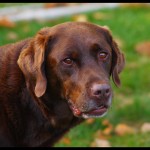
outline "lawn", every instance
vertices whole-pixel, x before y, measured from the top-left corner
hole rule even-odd
[[[104,129],[103,120],[109,120],[109,123],[114,127],[121,123],[126,124],[132,127],[138,131],[133,134],[127,134],[123,136],[120,136],[112,132],[107,139],[112,147],[118,147],[116,146],[127,147],[129,146],[134,147],[146,147],[150,146],[150,133],[141,133],[140,130],[141,125],[145,122],[150,122],[150,75],[148,75],[150,71],[150,57],[138,54],[135,50],[135,46],[140,42],[146,41],[150,40],[150,8],[142,7],[138,8],[134,7],[129,7],[127,8],[105,9],[97,11],[96,12],[103,14],[104,18],[98,19],[94,16],[95,12],[83,13],[87,16],[88,21],[100,25],[107,25],[111,29],[113,36],[117,39],[122,43],[120,46],[126,57],[126,66],[120,76],[122,83],[122,87],[118,88],[112,83],[114,94],[112,107],[109,111],[107,115],[102,118],[95,119],[92,123],[85,122],[74,128],[70,130],[70,132],[65,135],[65,138],[56,144],[55,147],[65,147],[69,146],[74,147],[89,147],[96,137],[96,133]],[[2,45],[13,42],[18,41],[31,36],[35,35],[36,32],[43,27],[48,26],[52,26],[63,22],[70,21],[74,21],[72,17],[66,17],[51,21],[40,21],[22,22],[18,22],[15,28],[10,28],[0,27],[0,45]]]

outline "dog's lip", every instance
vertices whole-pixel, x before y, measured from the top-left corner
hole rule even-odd
[[[75,116],[81,116],[82,112],[76,107],[74,107],[76,106],[72,104],[70,100],[68,102],[71,110],[72,110]]]
[[[82,112],[77,108],[75,106],[71,105],[71,108],[75,116],[81,116]]]
[[[102,115],[108,110],[109,106],[107,105],[101,105],[98,107],[97,107],[85,112],[80,111],[76,106],[75,108],[75,104],[74,106],[70,101],[68,101],[69,105],[75,116],[79,117],[83,115],[83,114],[93,116],[101,116]]]
[[[108,105],[102,105],[98,107],[91,110],[87,112],[84,112],[84,114],[88,115],[99,116],[103,115],[108,109]]]

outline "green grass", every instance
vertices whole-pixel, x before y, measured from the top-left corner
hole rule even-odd
[[[110,139],[110,141],[113,147],[149,147],[150,145],[149,143],[150,139],[150,134],[148,133],[136,133],[138,134],[127,135],[119,137],[115,137],[115,136]]]
[[[71,131],[64,136],[71,140],[71,144],[65,144],[62,140],[54,146],[57,147],[65,147],[69,146],[76,147],[89,147],[94,140],[94,134],[99,130],[103,129],[102,122],[104,119],[108,119],[113,126],[115,126],[120,123],[125,123],[131,125],[133,127],[140,128],[141,124],[145,122],[150,122],[150,74],[149,76],[150,68],[150,58],[143,56],[139,54],[135,51],[135,45],[140,42],[150,40],[150,8],[139,8],[130,8],[104,9],[96,12],[101,12],[109,16],[109,18],[104,18],[101,20],[96,20],[93,16],[93,12],[86,13],[89,21],[96,24],[101,25],[105,25],[109,26],[112,32],[113,36],[119,38],[123,41],[123,45],[122,50],[125,54],[126,58],[126,66],[120,76],[122,83],[121,88],[116,88],[112,82],[113,86],[114,95],[112,107],[109,112],[105,117],[97,119],[93,124],[88,124],[84,123],[70,130]],[[0,27],[0,45],[2,45],[13,42],[32,36],[34,36],[37,31],[43,27],[48,26],[52,26],[64,22],[69,21],[73,21],[72,17],[66,17],[55,20],[43,22],[32,21],[30,22],[18,22],[15,28],[8,28]],[[121,137],[114,134],[108,139],[113,147],[121,146],[122,147],[129,147],[127,146],[136,147],[146,147],[150,146],[150,133],[142,133],[138,132],[138,133],[131,135],[126,135]],[[18,38],[11,40],[7,37],[9,32],[13,32],[17,34]],[[26,28],[28,31],[25,32]]]

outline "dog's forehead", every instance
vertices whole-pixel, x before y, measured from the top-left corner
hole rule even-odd
[[[53,45],[53,49],[51,50],[51,54],[58,57],[60,55],[59,53],[61,50],[61,54],[65,53],[68,51],[77,51],[79,54],[79,52],[84,53],[90,50],[93,45],[97,44],[104,49],[107,49],[111,51],[111,47],[109,41],[108,43],[107,36],[104,34],[108,34],[105,29],[96,25],[95,25],[88,23],[75,22],[71,23],[66,23],[55,26],[52,29],[53,34],[52,34],[55,38],[56,40],[54,44]]]
[[[85,22],[69,22],[67,23],[63,23],[55,26],[51,28],[54,34],[65,35],[72,36],[73,33],[74,37],[76,35],[83,37],[87,36],[91,36],[91,35],[96,37],[99,33],[99,36],[104,36],[106,33],[107,35],[106,30],[106,29],[100,26],[93,24]]]
[[[57,38],[58,41],[61,41],[61,43],[69,43],[69,45],[75,45],[77,46],[79,44],[85,45],[87,46],[93,43],[93,44],[98,43],[102,45],[109,45],[108,39],[109,35],[109,32],[106,31],[106,29],[100,26],[89,23],[83,22],[68,22],[70,23],[65,23],[58,25],[55,26],[51,28],[53,30],[50,32],[53,32],[52,35]]]

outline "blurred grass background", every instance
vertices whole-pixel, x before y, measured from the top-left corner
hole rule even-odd
[[[96,119],[91,123],[85,122],[81,124],[70,130],[61,141],[56,144],[55,147],[90,147],[95,138],[95,134],[100,130],[104,130],[103,120],[109,120],[110,124],[114,127],[118,124],[122,123],[127,124],[136,129],[138,131],[133,134],[127,134],[123,136],[120,136],[114,133],[114,132],[109,135],[108,139],[112,147],[119,147],[117,146],[126,147],[146,147],[150,146],[150,133],[141,133],[140,130],[141,125],[145,122],[150,122],[150,74],[149,76],[150,68],[150,57],[140,54],[135,51],[135,47],[139,42],[148,41],[150,40],[150,7],[119,7],[114,9],[102,9],[94,12],[84,13],[82,15],[86,16],[87,21],[100,25],[107,25],[112,32],[114,38],[118,41],[121,48],[125,55],[126,59],[126,65],[123,71],[120,76],[123,85],[119,88],[115,87],[113,83],[112,83],[114,94],[113,103],[111,108],[108,113],[105,117]],[[46,26],[50,27],[57,24],[69,21],[75,21],[73,16],[60,18],[56,20],[42,21],[32,21],[28,22],[26,21],[18,22],[14,28],[10,28],[0,27],[0,45],[2,45],[18,41],[35,35],[37,31]],[[100,13],[105,17],[100,17],[99,19],[93,16],[96,13]],[[0,6],[3,7],[3,3]]]

